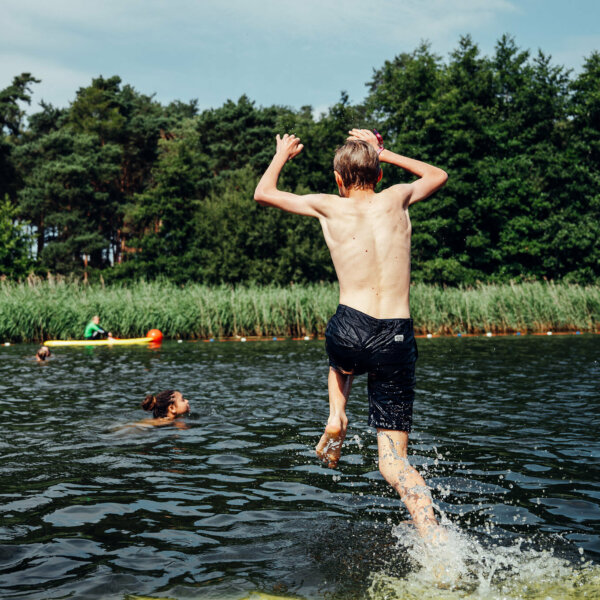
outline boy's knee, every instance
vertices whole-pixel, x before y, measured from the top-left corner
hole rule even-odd
[[[408,432],[404,431],[390,430],[386,430],[381,428],[377,428],[377,432],[378,444],[383,451],[391,453],[395,460],[407,460],[408,452]]]

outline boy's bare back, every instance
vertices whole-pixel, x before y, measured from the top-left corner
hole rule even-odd
[[[406,318],[410,316],[409,299],[411,231],[407,200],[409,196],[408,186],[396,186],[379,193],[363,190],[352,193],[347,197],[327,196],[323,198],[323,206],[320,221],[340,285],[340,303],[349,306],[376,318]]]
[[[339,173],[334,171],[341,195],[313,194],[301,196],[278,190],[277,181],[281,169],[286,162],[300,153],[303,147],[299,139],[292,135],[277,136],[277,150],[273,161],[256,188],[255,199],[262,204],[276,206],[288,211],[318,218],[334,264],[340,287],[340,303],[349,306],[376,318],[409,318],[409,313],[411,226],[408,210],[409,205],[428,197],[445,183],[447,176],[444,171],[428,164],[381,149],[375,135],[370,130],[352,129],[348,140],[359,140],[371,145],[378,150],[379,160],[402,168],[418,176],[418,180],[410,184],[395,185],[379,193],[368,187],[346,187]]]

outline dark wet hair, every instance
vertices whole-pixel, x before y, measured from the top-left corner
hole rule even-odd
[[[338,172],[342,179],[345,188],[365,189],[374,188],[378,181],[380,170],[380,164],[379,157],[373,146],[366,142],[361,140],[349,140],[336,151],[333,164],[334,170]]]
[[[144,410],[153,412],[154,418],[159,418],[167,416],[167,410],[170,404],[174,402],[173,396],[176,390],[165,390],[155,395],[147,395],[141,405]]]

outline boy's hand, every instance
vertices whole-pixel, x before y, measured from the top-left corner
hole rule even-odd
[[[300,143],[300,139],[293,134],[284,134],[282,138],[278,133],[276,139],[277,144],[276,153],[285,157],[285,161],[290,160],[299,154],[302,150],[304,146]]]
[[[347,140],[361,140],[366,142],[372,145],[376,149],[374,150],[379,150],[380,146],[379,142],[376,137],[374,133],[370,130],[366,129],[353,129],[349,131],[350,135]]]

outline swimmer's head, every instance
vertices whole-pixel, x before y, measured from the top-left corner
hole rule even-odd
[[[147,395],[142,404],[142,408],[147,411],[152,411],[154,418],[166,418],[173,419],[184,414],[188,413],[190,409],[188,400],[184,398],[180,391],[173,390],[166,390],[154,395]]]
[[[345,197],[350,189],[372,190],[382,177],[378,153],[371,144],[361,140],[349,140],[335,152],[333,165],[336,179],[341,195]]]
[[[92,322],[97,325],[99,325],[100,319],[98,315],[94,315],[92,318]]]
[[[36,353],[36,359],[39,361],[45,361],[50,355],[51,357],[51,352],[49,348],[46,346],[41,346]]]

